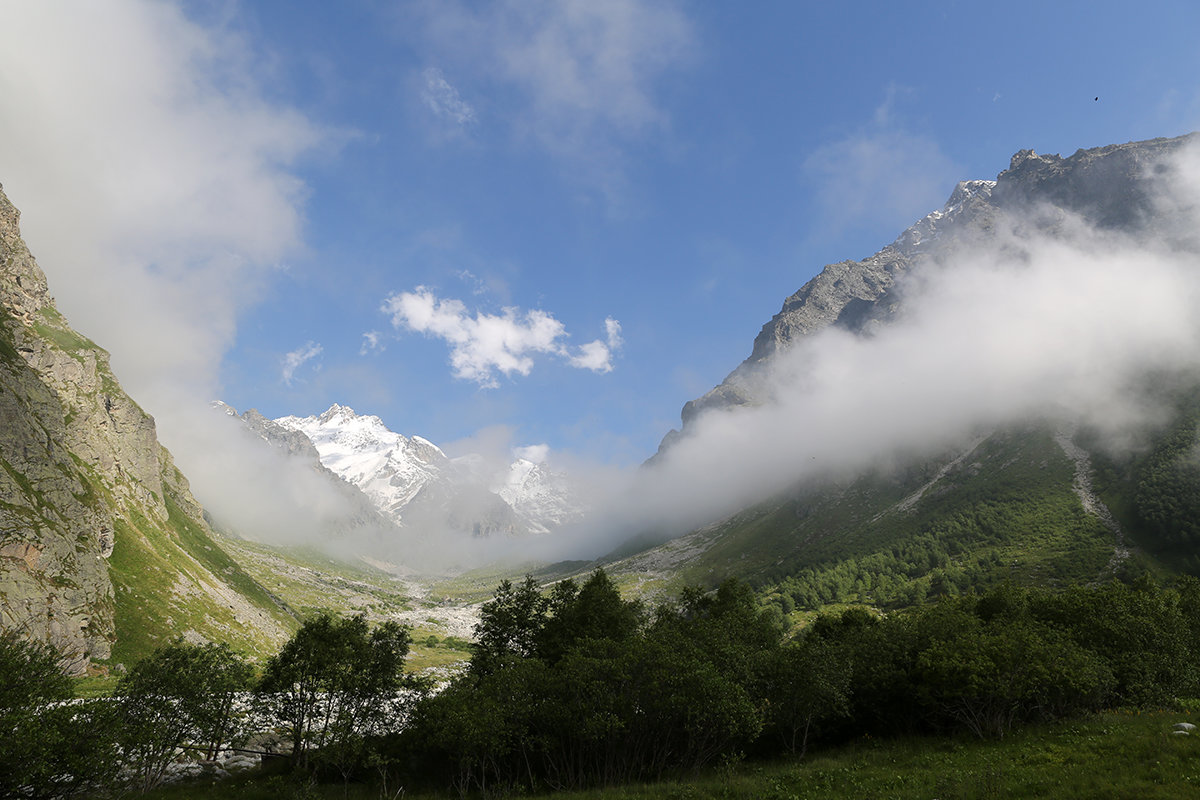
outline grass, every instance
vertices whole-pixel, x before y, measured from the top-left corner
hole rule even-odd
[[[410,587],[391,574],[364,563],[348,563],[311,548],[278,548],[248,541],[222,537],[219,543],[253,580],[303,616],[322,610],[341,615],[363,614],[371,623],[395,618],[396,612],[410,610],[419,604],[409,595]],[[411,626],[412,645],[406,664],[410,671],[461,664],[470,656],[465,644],[434,624],[416,624]]]
[[[79,334],[69,327],[45,324],[40,322],[35,322],[32,327],[40,337],[54,344],[57,348],[78,359],[83,351],[99,351],[102,349],[89,339]]]
[[[390,574],[363,563],[355,564],[333,558],[313,548],[277,547],[229,537],[221,537],[220,544],[252,579],[297,611],[313,613],[319,610],[348,614],[363,613],[370,619],[386,619],[391,612],[408,609],[410,605],[404,584]]]
[[[164,500],[168,511],[170,528],[176,533],[183,548],[212,573],[218,576],[240,593],[262,608],[277,611],[282,610],[278,601],[250,576],[241,567],[220,545],[182,511],[168,493]]]
[[[1027,728],[995,743],[956,737],[915,737],[879,740],[866,738],[801,759],[737,763],[650,784],[532,795],[559,800],[862,800],[990,800],[994,798],[1067,798],[1168,800],[1200,793],[1200,736],[1171,736],[1171,725],[1181,721],[1199,722],[1194,713],[1165,711],[1148,713],[1110,711],[1087,719]],[[191,785],[166,788],[148,795],[159,800],[225,798],[253,799],[300,797],[368,799],[384,797],[379,786],[361,784],[316,786],[308,794],[284,777],[254,774],[207,786]],[[429,800],[457,797],[453,792],[405,792],[403,798]]]
[[[168,520],[161,526],[134,512],[128,520],[116,518],[115,547],[108,562],[115,593],[115,621],[116,635],[111,662],[130,665],[183,632],[194,632],[212,641],[223,641],[254,659],[272,655],[280,642],[269,641],[265,634],[240,623],[232,609],[205,592],[194,589],[197,584],[212,583],[212,575],[238,592],[242,597],[274,618],[285,629],[294,629],[296,621],[225,553],[199,526],[192,521],[168,498]]]
[[[74,690],[76,697],[87,699],[102,697],[111,697],[114,693],[119,679],[117,675],[105,674],[95,674],[73,679]]]

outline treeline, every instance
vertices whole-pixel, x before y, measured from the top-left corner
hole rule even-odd
[[[1147,579],[1053,591],[1004,586],[882,616],[863,608],[817,617],[800,631],[789,631],[778,609],[743,583],[727,582],[711,593],[694,588],[652,609],[623,598],[603,570],[581,582],[562,581],[544,593],[533,580],[502,583],[483,609],[469,666],[438,692],[428,692],[402,670],[410,635],[395,623],[370,628],[362,618],[314,617],[258,672],[225,647],[174,642],[130,669],[110,699],[70,703],[71,685],[57,670],[53,652],[6,636],[0,645],[0,796],[63,797],[148,789],[161,782],[181,748],[209,757],[256,732],[271,731],[290,743],[293,773],[325,781],[379,781],[489,795],[643,781],[751,756],[804,755],[810,748],[860,737],[962,731],[984,738],[1002,737],[1022,723],[1066,718],[1113,706],[1162,707],[1200,692],[1200,582],[1189,578],[1170,588]]]
[[[818,618],[798,634],[786,635],[776,614],[745,585],[729,581],[711,594],[688,589],[678,601],[650,611],[621,597],[604,573],[596,572],[581,586],[565,581],[543,595],[533,581],[503,584],[483,610],[478,646],[468,671],[442,692],[418,704],[411,725],[389,745],[390,757],[433,783],[483,793],[577,787],[650,779],[748,755],[803,754],[815,743],[903,733],[965,731],[980,737],[1002,737],[1019,724],[1074,716],[1111,706],[1161,706],[1196,694],[1200,681],[1200,584],[1190,579],[1171,589],[1146,580],[1051,592],[1007,586],[881,617],[861,608]]]
[[[323,613],[311,619],[259,670],[224,645],[187,643],[181,639],[155,651],[119,679],[113,697],[83,700],[74,697],[73,684],[59,669],[57,652],[7,633],[0,637],[0,797],[49,798],[120,795],[129,791],[148,792],[163,783],[182,750],[208,761],[266,731],[288,742],[291,766],[313,774],[339,774],[345,781],[365,765],[380,737],[399,729],[424,685],[402,670],[410,643],[409,630],[393,622],[370,628],[363,617],[336,618]]]

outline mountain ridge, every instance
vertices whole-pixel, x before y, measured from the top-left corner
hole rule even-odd
[[[943,452],[890,453],[852,475],[797,478],[791,487],[660,545],[650,540],[640,553],[617,551],[609,561],[625,581],[678,589],[681,581],[718,582],[729,575],[748,578],[777,598],[783,611],[840,602],[900,605],[995,582],[1089,582],[1152,572],[1197,571],[1198,528],[1190,522],[1200,511],[1200,492],[1188,488],[1200,473],[1188,444],[1200,441],[1200,378],[1193,359],[1181,358],[1176,373],[1146,366],[1128,392],[1142,412],[1120,447],[1069,415],[1049,413],[963,430],[958,442],[942,442]],[[1026,243],[1088,241],[1083,258],[1095,257],[1108,243],[1136,243],[1148,253],[1169,250],[1193,269],[1200,247],[1194,235],[1194,205],[1171,194],[1200,135],[1192,134],[1080,150],[1065,158],[1021,149],[994,181],[961,182],[943,208],[924,217],[867,260],[832,263],[792,294],[756,337],[750,356],[713,390],[683,406],[681,429],[669,432],[648,467],[668,466],[672,449],[701,430],[700,418],[728,413],[727,423],[750,418],[737,412],[774,404],[781,387],[802,388],[803,382],[771,380],[779,357],[828,328],[840,328],[848,334],[833,341],[869,342],[906,317],[909,298],[977,253],[1017,265],[1029,258]],[[878,396],[880,413],[886,416],[887,391]],[[1114,315],[1133,311],[1116,305]]]
[[[762,402],[766,368],[777,354],[789,350],[798,341],[832,325],[859,332],[892,319],[902,303],[893,288],[902,277],[936,259],[952,256],[956,245],[989,240],[999,215],[1048,207],[1058,212],[1041,224],[1054,225],[1062,212],[1073,213],[1101,230],[1122,230],[1153,221],[1154,206],[1151,184],[1162,168],[1164,157],[1200,140],[1200,133],[1077,150],[1072,156],[1040,155],[1031,149],[1019,150],[996,179],[959,181],[946,204],[903,231],[895,240],[864,260],[830,263],[783,302],[781,310],[765,323],[753,343],[751,354],[712,390],[685,404],[681,412],[682,428],[668,432],[651,462],[691,429],[697,416],[708,411]]]

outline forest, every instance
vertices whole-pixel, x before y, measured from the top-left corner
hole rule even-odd
[[[996,741],[1028,723],[1080,717],[1104,708],[1170,708],[1200,691],[1200,582],[1187,577],[1168,587],[1149,578],[1051,591],[1006,585],[884,615],[859,607],[820,616],[793,631],[774,605],[746,584],[728,580],[712,592],[692,587],[654,609],[622,597],[607,575],[599,569],[581,582],[561,581],[545,591],[532,579],[502,582],[483,609],[469,666],[440,687],[404,671],[409,632],[394,622],[371,628],[362,617],[314,616],[260,668],[223,646],[175,641],[121,675],[112,697],[79,700],[48,649],[7,636],[0,640],[0,728],[6,732],[0,754],[0,795],[38,798],[102,796],[154,791],[183,751],[209,760],[224,749],[276,747],[270,771],[328,784],[404,785],[466,796],[490,796],[633,783],[748,759],[793,758],[856,738],[952,733]]]

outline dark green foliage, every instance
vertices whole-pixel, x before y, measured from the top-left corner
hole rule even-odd
[[[499,585],[492,600],[481,607],[480,622],[475,629],[476,647],[472,660],[472,671],[486,673],[493,671],[510,656],[527,657],[535,653],[538,637],[545,622],[548,601],[541,593],[533,578],[527,576],[524,582],[516,586],[506,579]]]
[[[542,596],[533,582],[501,585],[479,624],[491,645],[476,652],[477,664],[443,693],[420,704],[407,739],[410,756],[462,792],[575,787],[645,780],[738,757],[742,752],[806,754],[814,742],[894,734],[961,730],[982,738],[1002,738],[1024,723],[1076,717],[1114,703],[1144,705],[1172,702],[1197,690],[1198,676],[1192,665],[1200,651],[1200,581],[1185,582],[1177,591],[1146,581],[1130,586],[1115,583],[1056,592],[1003,583],[983,594],[947,595],[939,602],[882,617],[860,607],[820,617],[790,641],[782,634],[778,601],[760,602],[747,585],[729,580],[711,593],[692,587],[648,617],[621,599],[599,571],[580,588],[566,581]]]
[[[554,586],[546,606],[547,616],[537,637],[537,654],[550,663],[558,662],[577,642],[586,639],[606,639],[617,642],[626,641],[636,634],[643,620],[640,604],[623,601],[618,591],[603,570],[597,570],[579,587],[571,580],[564,580]]]
[[[511,657],[524,658],[537,657],[552,664],[558,661],[577,643],[586,639],[626,640],[637,632],[643,621],[643,611],[639,603],[622,600],[616,588],[603,570],[596,570],[580,587],[571,579],[555,584],[548,598],[542,594],[535,580],[530,575],[518,586],[505,579],[497,588],[492,600],[482,606],[471,667],[475,673],[489,673],[505,663],[512,663]]]
[[[1182,696],[1194,696],[1200,676],[1196,662],[1200,643],[1192,634],[1200,619],[1195,616],[1196,606],[1190,606],[1191,617],[1186,616],[1179,593],[1160,587],[1144,577],[1131,586],[1113,582],[1097,588],[1076,587],[1058,594],[1040,596],[1032,604],[1032,614],[1068,632],[1072,640],[1102,657],[1113,673],[1116,683],[1111,701],[1120,704],[1147,706],[1172,702]]]
[[[311,783],[336,767],[345,782],[372,767],[409,787],[422,780],[485,796],[654,780],[753,755],[810,753],[819,745],[901,733],[965,732],[983,738],[1008,738],[1025,723],[1079,717],[1110,705],[1150,707],[1195,697],[1200,684],[1200,581],[1189,579],[1169,588],[1144,577],[1130,585],[1114,583],[1052,591],[1009,584],[882,616],[860,606],[817,618],[791,639],[779,627],[779,603],[761,601],[747,585],[729,581],[710,593],[694,587],[650,614],[620,597],[603,571],[580,583],[562,582],[544,596],[533,583],[502,585],[480,621],[494,646],[474,654],[484,661],[412,707],[402,700],[408,632],[393,624],[370,629],[362,618],[314,617],[268,664],[260,687],[279,724],[298,735],[296,757]],[[139,789],[154,782],[153,757],[136,749],[147,731],[165,753],[184,745],[229,742],[229,706],[215,701],[245,679],[244,666],[224,648],[176,643],[140,663],[121,681],[115,704],[60,705],[71,694],[49,650],[0,639],[0,724],[23,735],[4,740],[0,761],[6,791],[32,797],[63,797],[115,787],[115,742],[122,741],[127,766],[139,770]]]
[[[730,583],[712,596],[692,591],[678,607],[661,607],[649,623],[639,604],[623,600],[603,571],[594,572],[580,587],[571,580],[557,584],[545,598],[531,579],[516,587],[505,581],[483,610],[477,631],[480,641],[469,674],[418,707],[410,740],[424,762],[433,765],[460,790],[489,792],[521,786],[573,787],[624,782],[659,776],[667,769],[694,768],[739,751],[753,741],[762,727],[762,713],[753,688],[759,649],[776,645],[780,635],[747,587]]]
[[[763,691],[767,704],[767,723],[786,752],[802,756],[806,753],[810,739],[823,722],[843,717],[850,713],[850,703],[852,672],[851,655],[848,648],[837,645],[820,636],[809,635],[770,652],[763,673]]]
[[[1195,550],[1200,544],[1200,440],[1197,436],[1200,412],[1193,401],[1172,426],[1159,440],[1138,471],[1136,494],[1137,513],[1148,534],[1162,547],[1169,550]]]
[[[1114,537],[1096,517],[1086,514],[1072,488],[1075,468],[1047,429],[1031,428],[995,433],[930,486],[941,460],[932,462],[924,469],[865,475],[845,486],[808,491],[801,496],[738,515],[723,524],[717,543],[702,555],[693,576],[734,574],[762,585],[784,612],[787,597],[794,608],[818,610],[831,604],[864,603],[884,608],[901,608],[1014,581],[1029,585],[1066,585],[1107,578]],[[901,504],[924,488],[919,501]]]
[[[370,630],[363,615],[339,619],[323,613],[307,621],[266,666],[258,688],[266,707],[291,738],[293,764],[308,768],[312,751],[320,751],[321,758],[346,774],[361,766],[367,756],[368,738],[394,731],[404,716],[401,690],[414,687],[402,671],[410,643],[409,630],[391,621]]]
[[[986,621],[970,607],[948,605],[926,614],[922,622],[928,638],[916,662],[915,683],[935,722],[963,727],[981,738],[999,738],[1008,733],[1016,722],[1042,718],[1056,718],[1096,709],[1113,685],[1112,672],[1101,657],[1075,643],[1060,631],[1026,618],[997,615]]]
[[[544,685],[545,665],[538,660],[507,657],[503,664],[493,661],[491,671],[470,673],[441,692],[422,701],[415,709],[412,727],[406,733],[424,764],[463,794],[474,787],[484,792],[518,781],[531,743],[529,735],[533,717],[543,696],[538,690]]]
[[[1142,448],[1129,453],[1121,448],[1122,455],[1113,455],[1098,432],[1085,430],[1080,439],[1093,453],[1096,488],[1122,524],[1128,538],[1168,568],[1200,576],[1200,386],[1165,387],[1157,395],[1169,402],[1167,423],[1158,428],[1142,432]]]
[[[186,746],[195,748],[211,759],[241,736],[241,717],[234,708],[237,695],[250,687],[252,670],[248,663],[223,644],[191,645],[178,639],[139,662],[119,681],[116,691],[120,709],[120,740],[126,766],[134,773],[139,790],[146,791],[160,783],[180,748]]]
[[[101,702],[72,703],[73,693],[72,683],[60,670],[58,654],[47,646],[22,640],[11,632],[0,634],[0,797],[63,798],[86,794],[113,780],[116,767],[115,740],[102,734],[113,729],[109,705]]]

